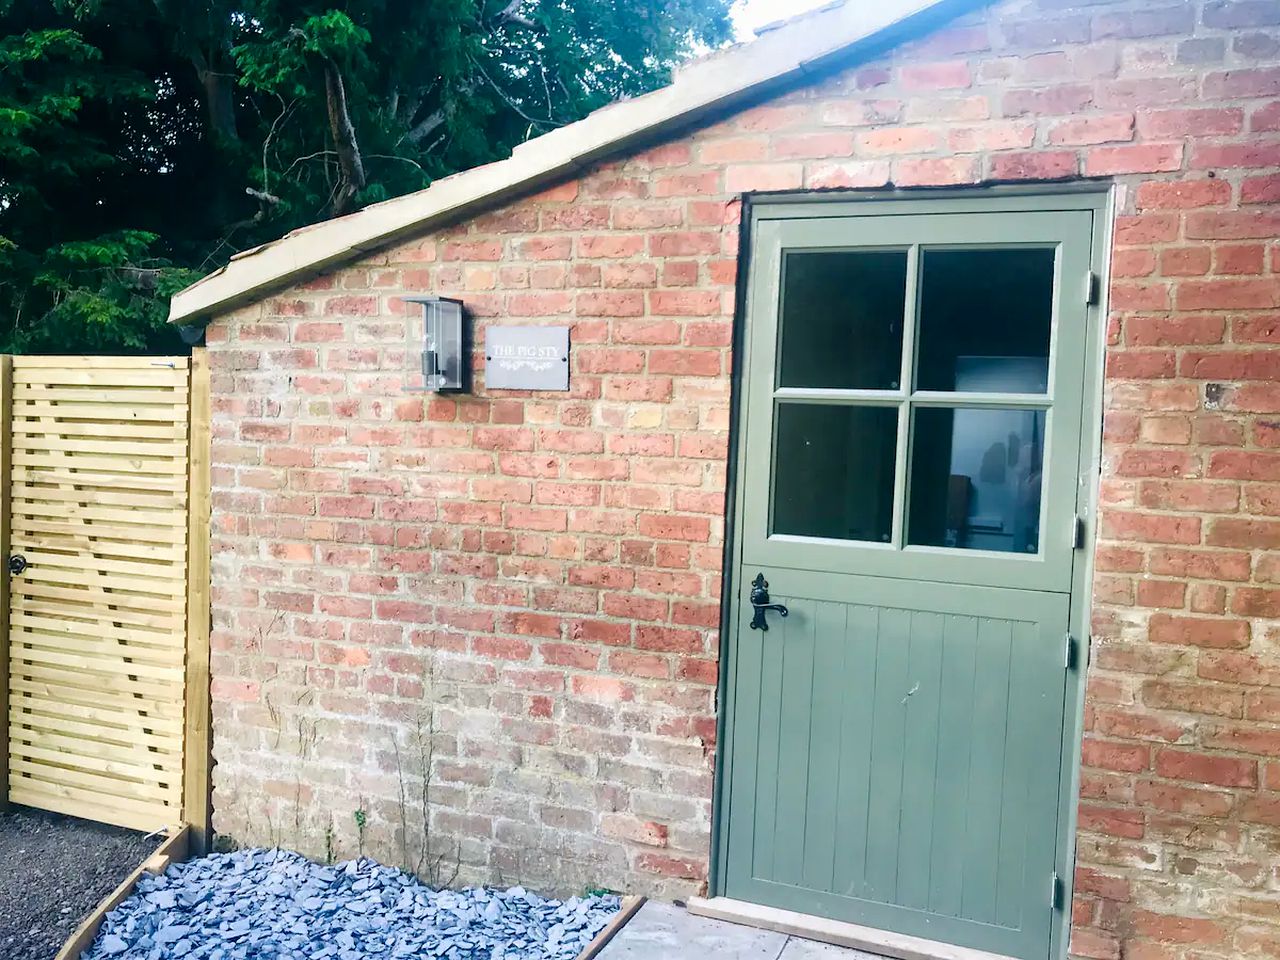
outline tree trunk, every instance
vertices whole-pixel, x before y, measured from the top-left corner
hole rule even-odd
[[[192,56],[192,62],[204,91],[204,97],[212,138],[216,141],[233,143],[239,140],[235,114],[235,74],[216,70],[200,52]]]
[[[330,212],[332,216],[340,216],[348,210],[354,197],[366,184],[366,176],[354,126],[350,117],[343,80],[337,64],[326,58],[324,66],[326,94],[329,122],[342,179],[331,205]]]

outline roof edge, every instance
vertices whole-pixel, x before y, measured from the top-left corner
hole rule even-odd
[[[691,125],[717,111],[781,87],[818,70],[855,49],[908,28],[924,15],[979,5],[979,0],[856,0],[819,9],[765,33],[756,39],[678,68],[671,84],[637,98],[608,105],[577,121],[519,145],[508,158],[439,179],[425,189],[377,204],[346,216],[299,229],[282,238],[238,254],[228,264],[171,297],[169,323],[196,323],[283,285],[477,209],[491,206],[554,184],[598,160],[671,130]]]

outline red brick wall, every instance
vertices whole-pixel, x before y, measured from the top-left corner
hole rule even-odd
[[[741,190],[947,185],[1096,176],[1117,184],[1095,611],[1095,653],[1087,701],[1074,952],[1100,960],[1280,956],[1280,629],[1280,243],[1280,5],[1271,0],[1140,2],[1011,0],[893,54],[474,220],[393,248],[222,318],[209,330],[215,375],[215,826],[236,838],[346,855],[362,846],[393,863],[418,842],[423,738],[434,742],[428,814],[443,851],[459,841],[463,877],[565,889],[591,883],[675,896],[701,886],[708,858],[733,287]],[[573,324],[573,386],[569,394],[488,394],[425,401],[399,391],[405,292],[462,296],[478,319]]]

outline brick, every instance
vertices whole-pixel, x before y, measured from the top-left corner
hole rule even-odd
[[[1149,637],[1152,642],[1220,649],[1240,649],[1248,646],[1250,638],[1249,624],[1238,620],[1220,620],[1198,617],[1182,617],[1156,612],[1149,621]]]
[[[932,152],[942,147],[942,140],[936,132],[924,127],[886,127],[858,135],[858,149],[860,153],[873,156]]]
[[[1054,123],[1049,129],[1048,142],[1052,144],[1065,145],[1090,145],[1114,142],[1127,142],[1133,140],[1135,129],[1135,116],[1132,112],[1107,114],[1080,117]]]
[[[1280,101],[1257,107],[1251,114],[1249,128],[1253,131],[1258,132],[1275,131],[1280,130]]]
[[[1224,205],[1230,202],[1232,195],[1231,184],[1217,179],[1193,179],[1178,181],[1149,181],[1140,185],[1137,194],[1137,205],[1139,209],[1183,209]]]
[[[1125,343],[1140,347],[1219,344],[1223,341],[1227,321],[1221,316],[1207,315],[1162,314],[1149,316],[1131,316],[1124,320]]]
[[[1077,175],[1080,161],[1074,152],[1065,151],[1026,152],[997,154],[992,158],[991,177],[997,180],[1051,180],[1071,178]]]
[[[1214,272],[1218,274],[1238,275],[1259,274],[1263,273],[1265,268],[1265,248],[1260,244],[1240,244],[1238,245],[1220,245],[1214,248]]]
[[[1204,309],[1231,310],[1238,309],[1263,309],[1280,307],[1280,280],[1268,278],[1248,279],[1230,279],[1184,280],[1177,285],[1175,300],[1179,309],[1195,310]]]
[[[705,541],[709,535],[709,521],[704,518],[651,515],[642,515],[639,521],[639,529],[642,534],[660,540],[678,540]]]
[[[1154,140],[1183,137],[1231,136],[1237,134],[1243,129],[1244,111],[1238,108],[1195,108],[1187,109],[1139,110],[1136,116],[1137,131],[1145,139]]]
[[[701,162],[705,164],[736,163],[764,160],[768,156],[769,142],[768,138],[756,136],[718,139],[702,143],[698,151]]]
[[[1147,214],[1135,216],[1118,216],[1115,225],[1115,241],[1117,246],[1138,245],[1167,242],[1177,239],[1180,223],[1179,219],[1176,215],[1164,214]]]
[[[1143,779],[1135,786],[1135,797],[1139,802],[1164,811],[1202,817],[1224,817],[1232,810],[1232,798],[1230,794],[1209,790],[1188,787],[1178,784]]]
[[[1280,143],[1263,143],[1251,142],[1238,144],[1210,143],[1198,143],[1192,146],[1190,163],[1193,169],[1236,168],[1256,168],[1280,166]]]
[[[1200,212],[1187,215],[1185,230],[1188,239],[1269,239],[1280,233],[1280,211],[1261,211]]]
[[[1026,116],[1067,116],[1082,113],[1093,104],[1094,92],[1091,85],[1059,85],[1041,89],[1011,90],[1005,94],[1002,104],[1002,114],[1007,117]]]
[[[1209,526],[1206,541],[1209,545],[1250,549],[1280,549],[1280,521],[1233,519],[1214,519]]]
[[[1141,689],[1142,702],[1149,707],[1191,713],[1240,718],[1243,713],[1243,695],[1238,691],[1223,688],[1212,683],[1151,680],[1143,683]]]
[[[1241,182],[1241,202],[1267,204],[1280,202],[1280,174],[1270,174],[1266,175],[1246,178]]]
[[[854,151],[855,142],[852,134],[840,132],[780,136],[774,139],[771,148],[773,158],[781,160],[794,159],[816,159],[851,156]]]
[[[1125,772],[1136,772],[1148,769],[1150,762],[1150,748],[1144,745],[1098,740],[1086,737],[1082,749],[1082,762],[1085,766]]]
[[[1200,541],[1201,520],[1197,517],[1185,517],[1126,512],[1112,509],[1104,512],[1102,516],[1102,531],[1104,536],[1117,540],[1134,540],[1142,542],[1180,544],[1194,544]]]
[[[1194,30],[1196,18],[1194,9],[1180,3],[1161,7],[1140,9],[1119,13],[1103,13],[1094,18],[1092,24],[1092,37],[1095,41],[1111,38],[1141,38],[1190,33]]]
[[[1087,42],[1090,38],[1090,20],[1088,16],[1079,15],[1054,19],[1041,17],[1036,19],[1015,22],[1008,24],[1006,28],[1008,37],[1016,45],[1040,48]]]
[[[1122,174],[1169,172],[1179,170],[1183,162],[1183,148],[1181,144],[1141,144],[1131,146],[1095,147],[1086,153],[1084,167],[1087,176],[1102,176]]]
[[[886,162],[857,162],[851,161],[812,165],[807,168],[805,186],[810,189],[853,188],[874,188],[886,186],[890,181],[890,165]]]
[[[1227,787],[1256,787],[1258,780],[1257,761],[1210,755],[1189,751],[1165,748],[1156,753],[1155,772],[1166,778]]]
[[[893,182],[900,186],[939,186],[975,183],[979,181],[979,169],[977,163],[972,160],[959,157],[932,159],[911,159],[895,161],[893,167]]]
[[[1138,502],[1143,507],[1155,510],[1170,510],[1215,513],[1230,513],[1238,510],[1240,499],[1239,487],[1235,484],[1209,483],[1199,480],[1153,480],[1141,484]],[[1175,419],[1174,423],[1187,424]]]
[[[968,63],[964,61],[952,61],[943,63],[907,64],[901,68],[899,79],[903,89],[914,92],[966,88],[972,84],[972,76]]]
[[[1035,140],[1035,126],[1031,123],[1018,123],[997,123],[968,127],[959,127],[951,129],[947,136],[947,145],[949,150],[961,153],[971,153],[1030,148]]]
[[[727,168],[725,178],[725,189],[731,193],[780,191],[800,188],[803,184],[803,167],[797,163],[773,163],[769,164],[751,164],[737,165]]]
[[[1204,97],[1214,100],[1280,96],[1280,67],[1264,67],[1266,68],[1244,69],[1208,74],[1204,80]]]
[[[1211,454],[1208,474],[1212,477],[1219,477],[1246,480],[1255,480],[1270,481],[1280,480],[1280,453],[1275,453],[1244,451],[1220,451]]]
[[[1225,29],[1280,25],[1280,11],[1268,0],[1211,0],[1204,6],[1203,21],[1207,27]]]

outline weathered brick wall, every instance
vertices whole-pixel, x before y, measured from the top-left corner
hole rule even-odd
[[[1109,334],[1094,658],[1087,703],[1074,952],[1103,960],[1280,955],[1280,629],[1280,384],[1280,5],[1271,0],[1143,2],[1013,0],[893,54],[459,226],[397,246],[218,320],[209,336],[215,371],[215,827],[239,839],[418,863],[424,742],[432,742],[428,819],[445,855],[458,841],[464,880],[516,880],[559,890],[593,883],[675,896],[700,886],[708,858],[731,331],[740,191],[943,185],[1095,176],[1119,183]],[[475,395],[426,401],[401,393],[403,293],[461,295],[478,320],[570,322],[574,343],[571,393]]]

